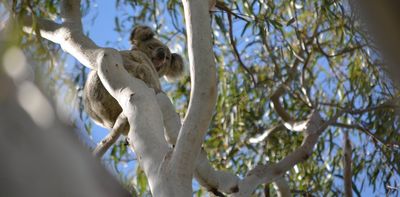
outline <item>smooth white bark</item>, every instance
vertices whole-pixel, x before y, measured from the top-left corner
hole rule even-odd
[[[190,99],[188,111],[179,134],[178,139],[172,159],[172,161],[183,178],[182,181],[186,181],[191,180],[194,172],[196,159],[198,155],[211,119],[216,102],[217,93],[216,84],[216,71],[213,53],[209,12],[208,7],[208,1],[196,0],[183,0],[188,41],[188,53],[190,65],[191,87]]]
[[[172,187],[165,187],[172,184],[167,182],[162,182],[165,178],[164,172],[160,171],[164,158],[170,149],[164,137],[163,131],[164,129],[162,115],[161,111],[158,105],[154,90],[150,88],[141,80],[131,77],[123,66],[122,58],[117,50],[111,49],[105,49],[104,54],[100,54],[98,61],[98,74],[104,86],[108,91],[118,102],[123,109],[123,113],[127,118],[130,125],[130,130],[128,134],[128,141],[135,152],[139,162],[145,173],[148,179],[151,190],[154,196],[161,194],[175,194],[170,191],[177,191]]]
[[[121,113],[118,117],[113,126],[113,127],[109,133],[97,146],[93,151],[93,155],[96,157],[101,158],[104,154],[117,140],[120,136],[127,124],[128,124],[127,119],[123,113]]]

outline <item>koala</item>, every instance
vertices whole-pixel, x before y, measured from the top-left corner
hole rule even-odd
[[[179,77],[183,72],[184,66],[182,57],[179,54],[171,53],[170,49],[159,40],[155,36],[154,32],[148,26],[136,26],[131,33],[130,38],[132,46],[132,50],[120,51],[123,61],[124,67],[132,76],[145,82],[149,87],[154,89],[156,93],[162,92],[159,78],[164,76],[169,80]],[[117,101],[110,95],[101,82],[97,74],[97,71],[94,70],[89,73],[84,89],[83,97],[85,110],[96,123],[106,128],[112,129],[116,121],[122,110]],[[123,126],[123,134],[126,136],[129,130],[129,125],[126,121]]]

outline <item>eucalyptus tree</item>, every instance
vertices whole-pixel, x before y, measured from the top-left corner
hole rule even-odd
[[[291,0],[271,1],[217,1],[210,5],[205,1],[188,0],[183,2],[174,0],[150,1],[119,0],[115,2],[116,10],[122,13],[115,18],[115,31],[125,35],[137,24],[147,24],[153,27],[159,38],[177,51],[185,54],[191,75],[182,79],[175,85],[163,85],[168,97],[163,93],[156,94],[139,80],[131,77],[120,67],[112,66],[123,64],[117,50],[98,46],[83,31],[82,16],[91,11],[94,2],[73,0],[67,1],[33,0],[6,2],[2,4],[9,10],[10,17],[18,21],[25,33],[16,34],[20,46],[38,62],[47,62],[46,70],[37,65],[39,82],[48,76],[59,76],[63,70],[61,65],[51,66],[65,55],[60,48],[77,59],[83,65],[74,67],[76,72],[75,83],[81,87],[88,69],[96,69],[105,87],[120,104],[132,127],[128,136],[133,153],[127,151],[124,143],[117,143],[112,148],[111,154],[104,159],[111,158],[115,166],[131,158],[128,154],[134,154],[140,166],[130,183],[140,196],[151,193],[155,196],[188,196],[192,194],[192,177],[202,186],[195,191],[198,196],[208,191],[215,195],[250,196],[278,194],[285,196],[292,195],[361,195],[365,192],[399,194],[400,144],[398,110],[398,90],[385,73],[385,62],[363,24],[355,16],[351,6],[347,1],[295,1]],[[178,137],[175,147],[168,145],[162,132],[164,125],[173,125],[165,129]],[[75,120],[90,126],[90,121],[83,115]],[[55,86],[50,82],[42,82],[42,89]],[[56,78],[56,83],[71,84],[66,80]],[[176,117],[175,110],[183,117],[183,121]],[[146,125],[146,120],[151,120],[152,126]],[[84,114],[80,107],[77,114]]]

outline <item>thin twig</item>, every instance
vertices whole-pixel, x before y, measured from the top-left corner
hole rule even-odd
[[[242,60],[239,52],[236,46],[236,43],[233,36],[233,32],[232,15],[229,13],[227,13],[228,17],[229,29],[229,37],[231,44],[232,47],[235,55],[238,61],[239,61],[239,65],[249,74],[252,81],[254,85],[254,87],[257,87],[257,83],[252,73],[245,65]]]
[[[229,8],[225,5],[225,3],[218,1],[217,0],[215,7],[219,9],[228,13],[229,14],[233,15],[238,18],[247,22],[251,22],[249,20],[243,17],[236,13],[235,13]]]

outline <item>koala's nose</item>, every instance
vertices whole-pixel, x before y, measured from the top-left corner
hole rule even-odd
[[[162,48],[158,48],[156,53],[156,57],[159,59],[164,59],[166,55],[165,50]]]

